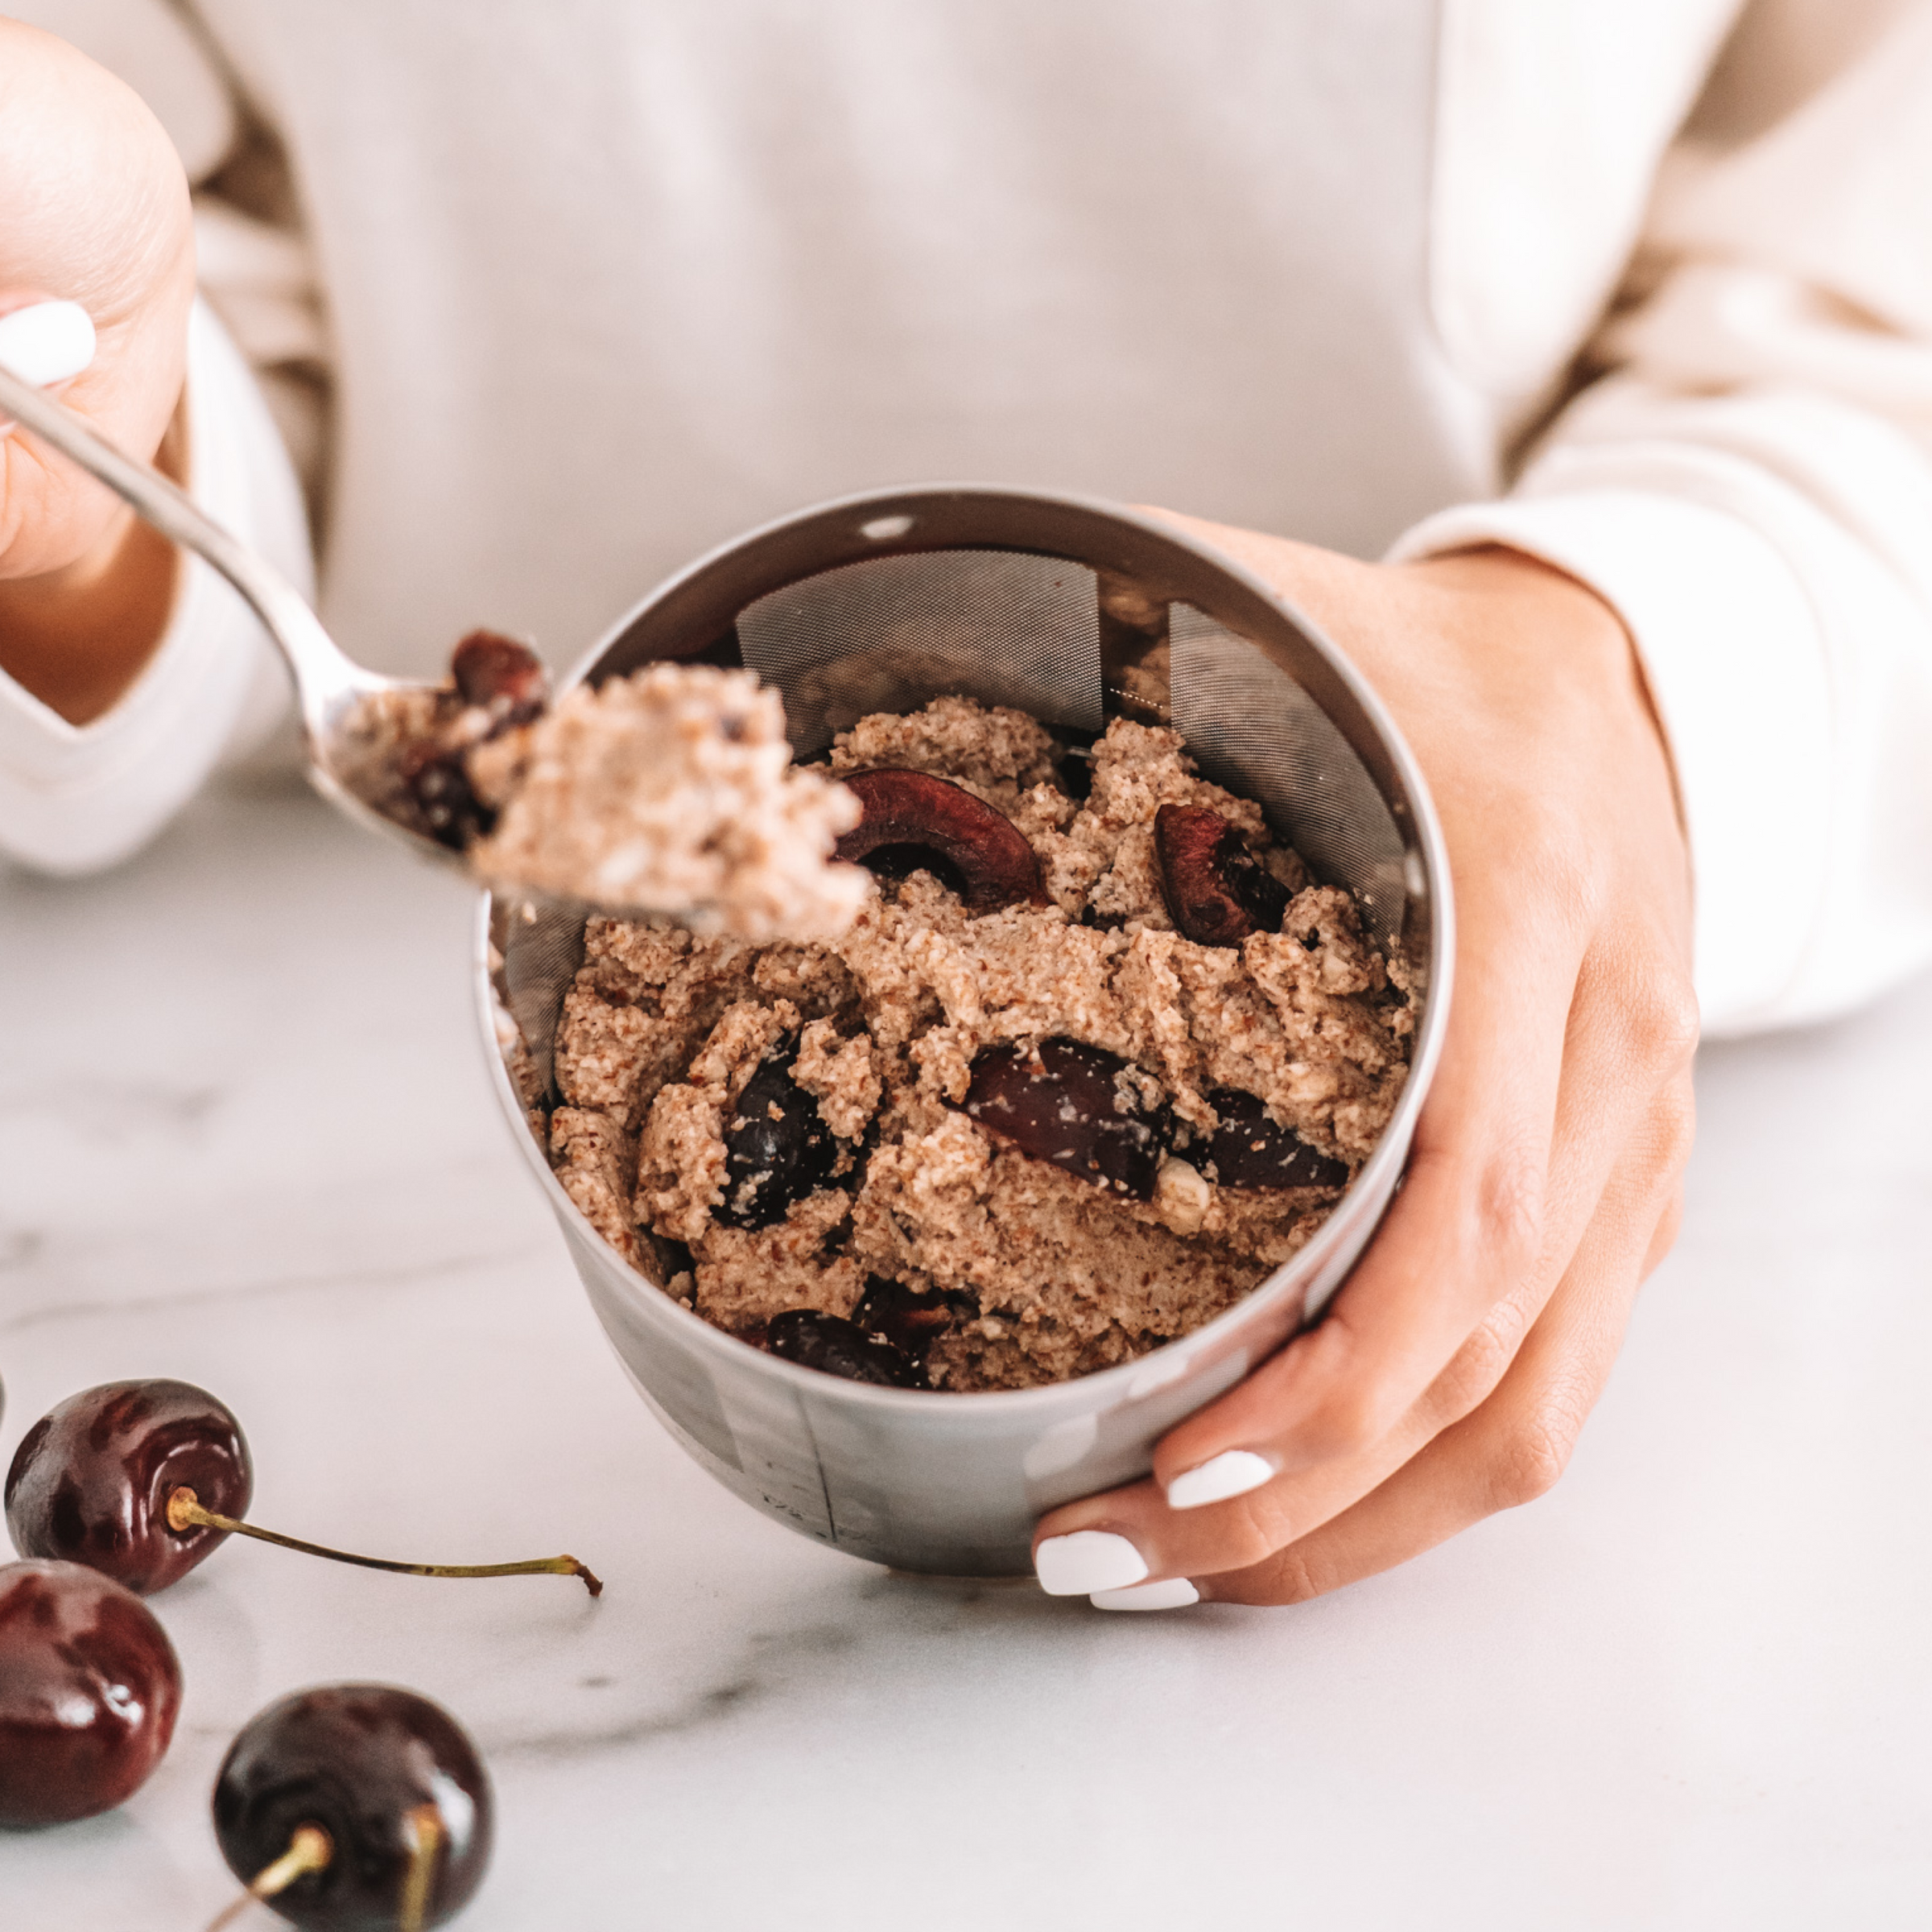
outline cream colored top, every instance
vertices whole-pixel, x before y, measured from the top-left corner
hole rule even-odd
[[[1697,866],[1699,985],[1710,1025],[1729,1031],[1840,1010],[1932,957],[1932,6],[1922,0],[1370,0],[1344,10],[1260,0],[578,0],[538,9],[464,0],[202,0],[203,42],[161,0],[31,0],[23,15],[68,35],[144,91],[202,192],[203,283],[328,508],[322,609],[350,649],[391,667],[427,671],[473,621],[528,630],[565,663],[668,568],[759,518],[839,489],[949,473],[1147,499],[1375,555],[1501,539],[1559,561],[1618,606],[1642,650],[1676,753]],[[247,623],[192,571],[162,653],[117,712],[80,731],[0,683],[0,843],[27,863],[68,872],[110,862],[148,837],[219,755],[248,701]],[[204,324],[192,356],[195,486],[213,510],[287,547],[291,485],[253,383]],[[251,220],[213,189],[233,187],[238,85],[284,141],[304,212],[301,222]],[[312,405],[321,375],[334,386],[328,432]]]

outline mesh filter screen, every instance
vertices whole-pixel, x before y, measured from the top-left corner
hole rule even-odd
[[[502,964],[493,975],[500,999],[517,1024],[524,1044],[554,1100],[556,1096],[554,1075],[555,1042],[564,1000],[584,959],[584,916],[581,910],[551,904],[539,905],[498,896],[492,902],[492,940]]]
[[[739,615],[737,628],[745,663],[782,694],[795,754],[811,758],[868,712],[914,710],[944,692],[1029,711],[1048,722],[1088,732],[1104,727],[1096,573],[1082,565],[1058,558],[995,551],[952,550],[891,555],[846,565],[804,579],[758,600]]]
[[[1254,646],[1199,610],[1177,602],[1170,610],[1172,716],[1204,776],[1261,802],[1274,829],[1287,836],[1320,877],[1349,888],[1363,906],[1365,922],[1379,943],[1389,947],[1402,933],[1406,903],[1405,847],[1398,828],[1374,782],[1335,724],[1292,678]]]

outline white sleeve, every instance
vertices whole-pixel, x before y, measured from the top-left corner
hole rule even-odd
[[[1661,178],[1639,266],[1651,292],[1616,316],[1593,349],[1611,370],[1560,415],[1505,501],[1451,509],[1409,531],[1390,553],[1397,560],[1494,542],[1542,557],[1587,584],[1620,611],[1637,642],[1674,757],[1696,876],[1697,981],[1708,1032],[1730,1033],[1818,1018],[1848,1008],[1932,959],[1932,3],[1908,0],[1864,52],[1773,124],[1716,147],[1681,142]]]
[[[184,559],[164,638],[134,686],[108,713],[85,726],[75,726],[0,674],[0,852],[50,873],[80,873],[116,863],[152,837],[228,752],[271,724],[283,701],[283,675],[266,636],[238,597],[198,559]],[[198,302],[191,317],[187,390],[188,489],[202,507],[312,595],[312,568],[301,495],[287,456],[250,371],[210,312]]]

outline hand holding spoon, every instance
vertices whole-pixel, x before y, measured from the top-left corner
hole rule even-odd
[[[336,645],[295,587],[268,562],[207,516],[185,493],[159,473],[115,448],[79,415],[0,363],[0,415],[10,417],[112,489],[157,530],[197,554],[234,588],[252,609],[282,654],[295,683],[313,779],[324,796],[361,824],[444,865],[461,862],[450,848],[376,811],[345,782],[345,771],[353,765],[352,721],[366,700],[402,685],[353,663]]]
[[[864,872],[830,861],[834,840],[858,820],[858,803],[842,786],[788,766],[780,704],[749,672],[660,663],[593,690],[575,688],[549,706],[541,665],[527,648],[484,632],[464,641],[448,685],[387,679],[353,662],[339,648],[293,584],[159,473],[115,448],[79,415],[0,361],[0,415],[10,417],[117,493],[157,530],[200,556],[243,597],[282,654],[295,683],[313,782],[332,804],[364,826],[435,861],[535,897],[581,902],[617,913],[669,913],[702,931],[731,931],[751,940],[830,939],[848,927],[869,890]]]

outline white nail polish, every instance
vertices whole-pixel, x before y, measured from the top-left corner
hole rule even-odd
[[[42,388],[77,375],[90,364],[95,352],[95,331],[85,309],[71,301],[47,301],[0,316],[0,363],[23,380]]]
[[[1035,1552],[1036,1572],[1042,1590],[1054,1596],[1078,1596],[1121,1588],[1142,1581],[1149,1574],[1148,1565],[1129,1540],[1115,1534],[1097,1531],[1078,1531],[1046,1540]]]
[[[1174,1578],[1091,1593],[1089,1600],[1094,1608],[1108,1612],[1144,1612],[1170,1610],[1191,1606],[1200,1601],[1199,1591],[1186,1578]]]
[[[1236,1450],[1223,1453],[1174,1478],[1166,1488],[1167,1505],[1174,1509],[1192,1509],[1246,1493],[1270,1480],[1277,1472],[1274,1463],[1267,1458],[1251,1451]]]

